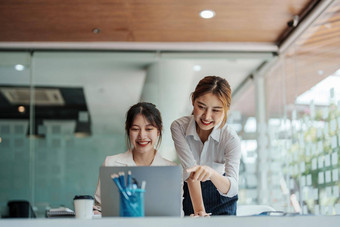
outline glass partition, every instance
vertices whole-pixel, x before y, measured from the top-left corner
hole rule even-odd
[[[155,103],[161,112],[164,126],[162,144],[159,150],[164,157],[178,162],[169,130],[172,121],[182,116],[191,114],[192,110],[190,95],[199,80],[210,74],[233,78],[232,89],[245,76],[271,55],[244,56],[236,61],[232,54],[221,55],[205,54],[199,55],[195,54],[172,57],[165,55],[160,58],[158,53],[144,52],[110,52],[52,51],[12,52],[0,52],[0,117],[0,163],[0,200],[1,214],[5,216],[8,200],[26,200],[31,202],[38,217],[44,217],[47,209],[63,206],[73,208],[72,200],[75,195],[94,194],[98,180],[99,168],[106,156],[126,152],[126,146],[124,125],[126,112],[129,107],[141,100]],[[252,190],[256,178],[254,174],[248,182],[247,189]],[[256,194],[246,193],[245,198],[250,197],[255,200]],[[245,156],[251,157],[250,150]],[[253,137],[249,143],[254,142]]]
[[[31,69],[31,60],[29,52],[0,52],[0,65],[2,73],[0,83],[0,97],[1,101],[0,122],[0,151],[1,155],[0,162],[0,207],[3,214],[9,199],[29,199],[33,196],[31,192],[32,188],[31,174],[33,169],[29,162],[32,160],[30,142],[27,136],[29,132],[30,99]],[[24,101],[18,103],[18,98]]]
[[[93,195],[96,188],[100,166],[103,162],[106,156],[124,152],[126,148],[124,130],[125,110],[139,100],[145,74],[144,66],[152,59],[149,55],[130,54],[127,56],[123,54],[94,53],[38,52],[0,52],[1,77],[0,84],[0,149],[1,153],[0,182],[0,196],[1,214],[6,215],[7,201],[16,200],[25,200],[30,201],[39,217],[44,217],[46,209],[62,206],[73,208],[73,197],[78,194],[84,194]],[[117,75],[122,79],[126,74],[126,80],[121,79],[117,84]]]
[[[232,126],[236,131],[241,140],[241,151],[242,153],[241,158],[239,180],[239,199],[238,203],[243,205],[246,204],[258,204],[258,190],[257,167],[257,138],[256,133],[257,127],[256,116],[255,93],[255,85],[252,79],[249,79],[244,88],[233,96],[231,108],[228,117],[228,124]]]
[[[277,196],[269,195],[271,203],[275,206],[291,212],[300,212],[304,214],[329,215],[340,214],[339,188],[340,184],[339,176],[340,134],[340,71],[339,54],[340,41],[336,34],[337,26],[336,18],[339,10],[339,5],[334,5],[319,19],[297,41],[280,60],[278,64],[267,73],[267,103],[270,155],[276,156],[267,161],[276,166],[270,169],[273,177],[268,179],[268,184],[276,185],[278,193],[272,193]]]

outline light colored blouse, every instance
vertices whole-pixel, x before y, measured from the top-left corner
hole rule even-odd
[[[220,124],[215,126],[208,138],[208,140],[203,144],[198,135],[196,129],[196,124],[193,115],[180,118],[174,121],[171,126],[172,137],[175,145],[176,150],[183,167],[183,179],[187,179],[189,175],[185,170],[196,165],[205,165],[212,168],[222,175],[225,173],[231,184],[229,191],[225,194],[218,192],[222,195],[228,197],[234,197],[238,192],[238,181],[239,169],[241,154],[241,149],[240,140],[235,130],[226,124],[220,129]]]

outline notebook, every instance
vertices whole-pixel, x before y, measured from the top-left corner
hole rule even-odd
[[[119,194],[116,186],[110,176],[114,173],[124,172],[126,176],[130,169],[132,177],[136,179],[140,185],[142,181],[146,181],[146,184],[144,198],[145,216],[181,216],[182,208],[181,202],[182,190],[182,170],[181,166],[138,166],[126,167],[128,166],[120,167],[106,167],[102,166],[100,169],[100,176],[99,174],[101,191],[102,216],[105,217],[119,216]]]
[[[72,210],[68,208],[64,207],[60,207],[58,208],[53,208],[47,211],[46,212],[46,217],[50,218],[57,217],[73,217],[75,216],[75,212]]]

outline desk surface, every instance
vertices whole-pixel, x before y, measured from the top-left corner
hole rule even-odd
[[[318,227],[322,226],[333,227],[340,226],[340,216],[304,216],[282,217],[255,216],[249,217],[244,217],[226,216],[220,217],[214,216],[216,217],[201,218],[183,217],[185,218],[157,217],[135,218],[103,218],[88,220],[81,220],[73,218],[66,219],[55,218],[57,219],[0,219],[0,226],[33,227],[54,227],[67,226],[78,227],[76,226],[87,227],[97,226],[104,227],[120,226],[129,227],[127,226],[136,227],[159,227],[160,223],[164,227],[182,226],[189,227],[191,226],[196,227],[207,227],[212,226],[216,227],[220,226],[237,227],[249,226],[254,227],[264,227],[268,226],[283,227],[295,226],[302,227]]]

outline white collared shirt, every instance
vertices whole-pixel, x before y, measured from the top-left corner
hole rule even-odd
[[[241,155],[241,149],[240,140],[235,130],[226,124],[220,129],[220,124],[216,125],[210,134],[207,141],[203,144],[197,133],[195,121],[193,115],[180,118],[174,121],[171,126],[172,138],[173,138],[176,150],[183,167],[183,179],[187,179],[189,175],[185,170],[196,165],[206,165],[212,168],[222,175],[225,173],[227,178],[230,180],[230,188],[227,194],[219,193],[224,196],[233,197],[238,193],[238,183],[239,167]]]
[[[128,152],[117,154],[118,155],[108,156],[106,157],[102,166],[136,166],[136,164],[133,159],[133,155],[131,150],[126,151]],[[151,162],[151,166],[172,166],[177,165],[177,164],[168,160],[163,158],[159,153],[160,152],[156,152],[155,156],[152,163]],[[95,194],[95,204],[94,208],[98,210],[101,210],[101,206],[100,187],[100,182],[98,179],[98,182]]]

